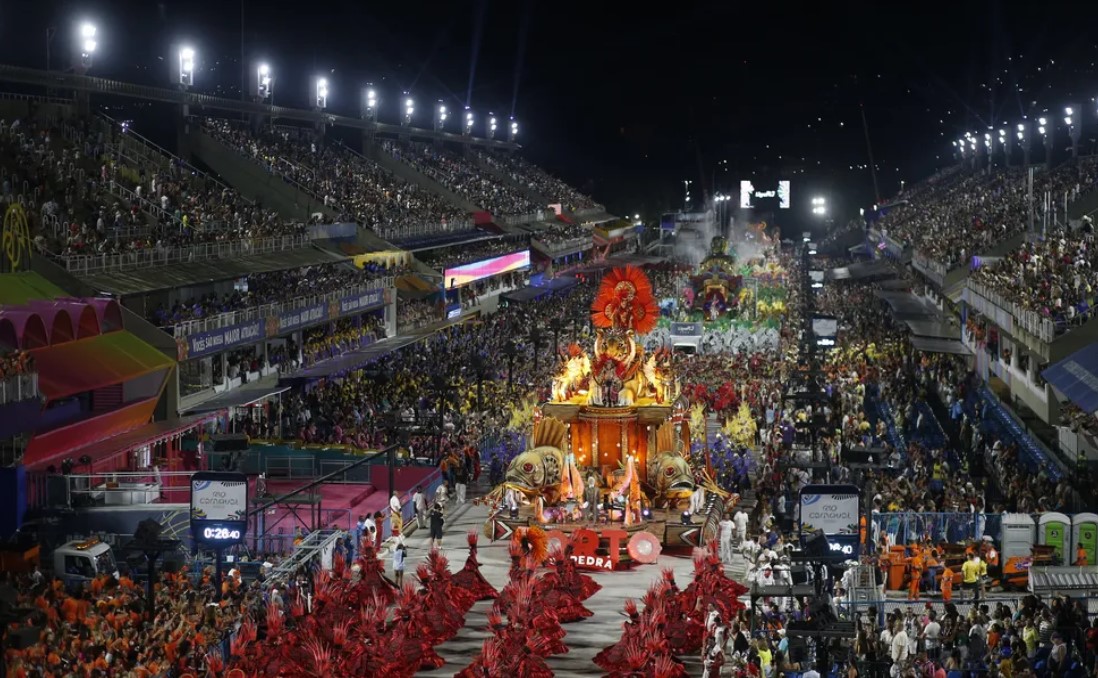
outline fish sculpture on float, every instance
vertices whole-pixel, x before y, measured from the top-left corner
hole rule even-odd
[[[534,426],[530,448],[516,456],[510,463],[506,471],[503,486],[521,493],[528,499],[540,498],[545,505],[553,505],[563,500],[579,498],[583,492],[583,480],[572,455],[564,451],[567,429],[564,423],[555,417],[548,417],[540,420]]]
[[[655,489],[654,499],[657,505],[673,506],[679,500],[690,499],[696,487],[694,475],[688,460],[683,456],[675,443],[676,431],[673,422],[664,422],[656,432],[656,455],[649,464],[648,477],[649,485]]]

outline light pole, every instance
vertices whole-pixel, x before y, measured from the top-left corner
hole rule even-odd
[[[465,109],[463,124],[463,135],[467,137],[472,135],[475,117],[473,113],[467,105]]]
[[[403,101],[403,114],[401,120],[401,126],[406,127],[410,126],[412,121],[415,109],[414,103],[414,99],[410,96],[409,92],[405,91]]]
[[[1025,166],[1028,167],[1030,162],[1031,138],[1031,124],[1027,121],[1016,124],[1016,137],[1023,154],[1023,161]]]
[[[1005,127],[999,129],[999,143],[1004,153],[1005,163],[1005,167],[1010,167],[1011,138]]]
[[[257,75],[254,93],[256,97],[260,102],[267,101],[273,105],[274,80],[270,66],[266,63],[261,63],[257,65],[256,73]]]
[[[490,111],[486,123],[486,132],[487,138],[491,140],[495,138],[497,127],[497,119]]]
[[[1042,116],[1038,120],[1038,133],[1042,136],[1044,145],[1046,152],[1046,167],[1051,167],[1052,146],[1053,142],[1049,123],[1047,118]]]
[[[519,126],[517,121],[511,116],[509,128],[508,140],[513,143],[518,135],[519,130]]]
[[[689,211],[691,198],[690,190],[690,186],[693,182],[687,179],[688,180],[684,180],[684,209]]]
[[[76,58],[74,61],[74,71],[78,74],[83,75],[91,68],[94,54],[96,53],[98,47],[97,36],[97,28],[93,23],[85,21],[79,25],[76,44]]]
[[[376,122],[379,100],[377,91],[372,84],[367,84],[364,92],[363,99],[362,118],[371,122]]]
[[[437,105],[435,110],[434,125],[434,131],[439,132],[444,131],[445,123],[448,117],[448,108],[440,101]]]
[[[329,93],[328,82],[326,78],[322,77],[317,77],[315,84],[315,106],[317,110],[324,110],[327,106],[327,102]]]
[[[1081,110],[1078,105],[1072,104],[1065,107],[1065,111],[1064,122],[1068,130],[1069,137],[1071,141],[1071,154],[1074,161],[1078,156],[1078,144],[1081,137],[1081,131],[1082,119]]]
[[[178,68],[176,82],[181,88],[185,90],[194,85],[195,56],[195,50],[188,46],[184,46],[179,49],[178,58]]]
[[[987,164],[988,174],[991,174],[993,166],[993,156],[992,137],[990,132],[985,132],[983,141],[987,158]]]

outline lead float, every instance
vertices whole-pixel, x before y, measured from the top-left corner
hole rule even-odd
[[[605,276],[590,311],[596,334],[591,355],[575,343],[562,352],[559,375],[553,379],[551,399],[535,411],[533,431],[527,449],[510,462],[503,481],[484,498],[493,507],[484,528],[491,540],[511,539],[537,527],[545,531],[551,548],[571,543],[571,557],[581,568],[599,570],[626,569],[637,563],[654,563],[663,549],[691,550],[715,538],[722,512],[737,499],[714,484],[707,454],[691,456],[687,402],[681,398],[669,351],[659,350],[646,355],[638,338],[656,327],[659,310],[650,282],[640,268],[617,268]]]

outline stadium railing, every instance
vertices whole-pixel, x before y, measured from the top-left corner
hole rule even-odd
[[[165,250],[152,249],[114,254],[90,255],[62,255],[60,259],[68,272],[79,275],[104,272],[143,269],[164,265],[221,259],[272,253],[297,249],[307,246],[311,241],[307,235],[287,235],[219,242],[204,243]]]
[[[285,302],[265,304],[245,309],[230,311],[161,327],[175,338],[227,327],[257,319],[278,315],[286,311],[316,305],[321,303],[334,301],[378,288],[390,288],[394,286],[394,277],[382,277],[360,285],[322,294],[300,296]]]
[[[36,398],[39,396],[38,381],[38,373],[33,371],[27,373],[15,375],[0,379],[0,406]]]

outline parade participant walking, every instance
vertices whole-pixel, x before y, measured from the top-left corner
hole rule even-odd
[[[732,558],[733,532],[735,528],[734,522],[726,511],[719,524],[720,554],[721,561],[725,564],[731,564]]]
[[[390,511],[391,531],[394,536],[403,535],[403,519],[402,506],[395,490],[392,490],[390,495],[389,506]]]
[[[454,472],[454,476],[456,499],[457,505],[465,504],[468,478],[469,474],[464,464],[458,464]]]
[[[428,516],[428,511],[426,494],[423,490],[422,486],[418,486],[413,496],[413,504],[415,512],[416,523],[418,528],[425,528]]]
[[[403,578],[405,566],[406,546],[401,542],[393,552],[393,559],[394,581],[398,588],[403,586]]]
[[[429,535],[431,548],[441,548],[443,532],[443,526],[445,521],[444,512],[444,504],[440,501],[436,501],[429,514],[429,522],[430,530]]]

